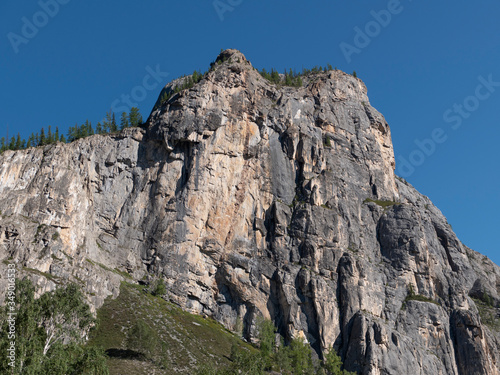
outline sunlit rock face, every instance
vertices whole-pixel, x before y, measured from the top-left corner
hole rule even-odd
[[[348,370],[369,374],[498,374],[498,332],[483,323],[473,298],[487,300],[491,311],[496,311],[500,270],[483,256],[462,245],[439,210],[428,199],[394,175],[394,158],[389,126],[382,115],[370,105],[365,85],[357,78],[337,70],[308,75],[300,88],[273,85],[262,77],[238,50],[225,50],[201,82],[157,104],[143,128],[132,128],[115,135],[96,135],[71,143],[0,154],[0,227],[1,287],[7,284],[5,277],[8,262],[17,264],[18,275],[28,275],[45,291],[54,289],[58,283],[70,280],[83,286],[93,307],[97,309],[108,295],[118,295],[120,281],[128,277],[138,281],[161,277],[167,283],[168,299],[192,312],[211,316],[233,331],[242,328],[247,340],[255,340],[257,317],[272,319],[286,340],[303,336],[319,354],[333,346],[340,353]],[[171,92],[183,79],[168,84],[162,92]]]

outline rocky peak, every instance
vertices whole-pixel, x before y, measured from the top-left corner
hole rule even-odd
[[[367,154],[364,157],[372,162],[378,159],[376,169],[383,169],[378,177],[384,180],[378,182],[381,195],[375,196],[394,199],[397,195],[393,174],[395,164],[389,128],[383,116],[369,104],[366,87],[361,80],[340,71],[320,72],[304,77],[304,86],[297,88],[273,84],[265,79],[251,65],[241,52],[234,50],[226,50],[220,54],[212,68],[201,81],[191,88],[173,96],[165,105],[158,107],[152,114],[146,125],[151,136],[164,141],[168,149],[173,149],[176,141],[198,143],[214,134],[220,127],[240,122],[254,125],[261,132],[265,133],[270,129],[281,139],[289,139],[298,136],[297,140],[309,138],[321,148],[339,137],[349,144],[349,157],[359,157],[361,153],[375,151],[373,157]],[[298,143],[290,146],[289,153],[294,154]],[[365,141],[374,142],[373,146],[364,145]]]
[[[228,49],[221,51],[221,52],[217,57],[215,61],[217,64],[219,61],[223,62],[228,61],[240,63],[243,63],[248,61],[244,55],[239,50],[233,49]]]

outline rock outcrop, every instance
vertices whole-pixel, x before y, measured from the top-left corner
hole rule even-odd
[[[300,88],[277,86],[265,80],[239,51],[226,50],[203,79],[193,87],[172,95],[165,103],[158,102],[145,125],[113,135],[97,135],[69,143],[0,154],[0,229],[1,285],[5,287],[6,263],[16,263],[19,274],[29,274],[44,291],[52,289],[66,279],[82,284],[95,308],[109,295],[116,296],[124,276],[138,281],[161,277],[166,281],[169,299],[189,311],[213,317],[233,331],[242,323],[243,337],[254,340],[257,317],[272,319],[285,339],[304,337],[319,355],[332,346],[341,353],[346,369],[364,374],[497,374],[500,360],[498,331],[479,314],[482,308],[494,313],[499,302],[500,269],[486,258],[460,243],[447,221],[431,201],[394,175],[394,158],[389,126],[382,115],[370,105],[365,85],[359,79],[337,70],[308,75]],[[169,93],[175,83],[165,87]]]

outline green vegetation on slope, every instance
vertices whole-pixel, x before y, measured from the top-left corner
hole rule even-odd
[[[363,203],[367,203],[371,202],[374,203],[383,208],[386,209],[390,208],[391,206],[400,205],[401,203],[393,201],[383,200],[374,200],[370,198],[366,198]]]
[[[282,339],[280,345],[276,345],[276,328],[271,321],[260,319],[257,324],[259,343],[259,352],[252,352],[233,345],[230,357],[232,361],[230,365],[223,367],[205,364],[198,368],[197,375],[237,375],[241,374],[252,375],[262,375],[270,373],[278,373],[284,375],[355,375],[354,373],[342,370],[342,364],[341,359],[333,349],[326,354],[324,360],[320,362],[313,359],[311,347],[301,339],[293,339],[289,345],[285,345]]]
[[[292,69],[284,71],[283,78],[276,70],[272,69],[270,73],[267,72],[265,68],[260,71],[261,76],[266,79],[270,82],[276,84],[280,84],[285,86],[298,87],[302,87],[303,83],[302,78],[306,74],[302,73],[293,72]]]
[[[311,69],[304,68],[301,72],[292,71],[292,69],[285,69],[284,74],[280,75],[277,70],[273,68],[269,73],[265,68],[260,71],[261,76],[266,79],[270,82],[276,84],[285,86],[298,87],[302,87],[303,83],[302,78],[318,73],[323,72],[327,72],[333,70],[337,70],[337,68],[334,69],[329,63],[326,67],[316,66]]]
[[[490,297],[487,293],[483,293],[482,299],[476,298],[472,298],[478,310],[482,323],[486,325],[493,330],[500,333],[500,320],[498,317],[498,311],[491,296]]]
[[[267,374],[271,371],[279,371],[283,374],[319,374],[348,375],[353,374],[341,370],[342,363],[335,351],[331,350],[321,363],[313,361],[310,346],[300,340],[293,340],[287,347],[283,343],[277,348],[275,344],[275,336],[276,330],[272,322],[263,319],[258,322],[260,345],[258,349],[246,343],[213,320],[190,314],[157,296],[163,294],[163,283],[154,283],[149,291],[145,287],[122,282],[119,298],[114,299],[108,298],[98,312],[99,326],[92,335],[88,345],[104,347],[109,357],[108,362],[110,374],[144,375],[153,373],[160,374],[195,374],[200,375]]]
[[[161,105],[165,104],[171,98],[176,94],[184,90],[191,88],[203,78],[204,78],[207,73],[208,72],[202,73],[198,71],[194,71],[192,75],[180,77],[184,79],[182,85],[177,86],[169,92],[164,92],[161,97],[160,102]]]
[[[266,79],[271,83],[284,86],[299,87],[303,87],[303,82],[302,78],[311,76],[312,75],[323,72],[328,72],[333,70],[337,70],[337,67],[333,68],[329,63],[326,67],[316,66],[311,69],[303,68],[301,72],[296,71],[291,69],[285,69],[283,74],[281,76],[276,69],[272,68],[269,73],[265,68],[260,71],[261,76]],[[357,78],[355,70],[352,75]]]
[[[434,300],[423,295],[417,294],[415,293],[414,288],[412,284],[408,284],[407,289],[407,295],[402,305],[402,309],[406,309],[406,303],[409,301],[416,301],[432,303],[436,305],[440,306],[438,302]]]
[[[217,366],[225,367],[230,364],[229,355],[234,344],[237,348],[244,348],[251,353],[256,351],[253,347],[245,343],[214,321],[190,314],[168,302],[147,292],[146,288],[123,282],[119,297],[115,299],[108,298],[98,312],[99,327],[91,336],[89,345],[102,346],[109,356],[108,364],[111,374],[147,375],[152,373],[161,374],[192,374],[198,366],[204,363],[213,363]],[[160,295],[162,291],[159,283],[154,291]]]

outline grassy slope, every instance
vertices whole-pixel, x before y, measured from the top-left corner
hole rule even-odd
[[[98,310],[99,328],[92,334],[89,344],[102,346],[105,350],[114,349],[109,353],[117,353],[117,349],[121,349],[120,355],[111,355],[108,363],[111,375],[116,374],[136,375],[143,374],[176,374],[181,373],[192,374],[194,369],[200,364],[210,362],[224,365],[230,362],[228,358],[233,342],[252,350],[252,347],[246,344],[213,320],[190,314],[160,298],[152,296],[144,291],[142,287],[123,282],[121,288],[120,296],[115,300],[107,299],[102,307]],[[166,363],[167,369],[163,370],[153,363],[142,358],[134,358],[134,352],[127,351],[127,332],[137,319],[145,321],[159,336],[166,349],[166,353],[163,357]]]

